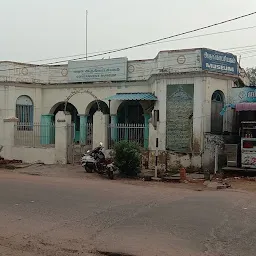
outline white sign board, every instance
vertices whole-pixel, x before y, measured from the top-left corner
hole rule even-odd
[[[127,66],[128,58],[114,58],[116,59],[96,60],[74,61],[68,61],[68,78],[69,82],[96,82],[103,81],[101,82],[108,81],[123,81],[127,80]]]

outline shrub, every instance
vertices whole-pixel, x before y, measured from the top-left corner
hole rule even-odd
[[[114,163],[119,169],[121,174],[125,175],[126,176],[135,176],[139,173],[140,169],[140,148],[138,144],[133,142],[125,141],[121,141],[117,143],[116,143],[114,147]]]

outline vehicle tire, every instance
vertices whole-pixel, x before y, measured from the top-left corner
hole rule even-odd
[[[108,168],[108,178],[112,180],[114,179],[114,173],[111,167],[109,170]]]
[[[89,168],[85,165],[84,168],[87,173],[92,173],[93,171],[93,170]]]

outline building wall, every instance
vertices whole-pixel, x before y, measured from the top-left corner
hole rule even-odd
[[[86,91],[87,90],[91,92],[100,100],[105,101],[108,106],[109,102],[104,99],[115,94],[124,92],[128,93],[137,92],[151,92],[151,88],[147,82],[139,82],[137,83],[115,83],[115,87],[108,84],[102,84],[98,86],[94,84],[89,84],[85,87],[81,87],[81,85],[76,85],[80,87],[70,88],[69,85],[62,88],[58,88],[54,87],[47,89],[43,89],[43,102],[42,109],[44,115],[50,113],[52,107],[57,103],[63,101],[75,90],[73,89]],[[79,93],[73,96],[69,101],[71,103],[77,108],[79,114],[85,114],[88,106],[91,102],[95,100],[92,95],[85,93]],[[112,101],[111,104],[115,104]]]
[[[208,169],[209,170],[214,170],[215,160],[215,154],[216,146],[218,146],[217,150],[218,157],[220,158],[219,156],[224,154],[223,146],[224,144],[224,139],[222,135],[217,135],[206,133],[204,136],[204,152],[202,161],[203,163],[204,168]]]
[[[16,116],[16,101],[20,96],[24,95],[28,96],[32,99],[34,106],[34,119],[35,123],[40,121],[40,117],[42,113],[42,89],[38,87],[32,87],[22,86],[14,84],[11,84],[7,85],[3,83],[0,83],[0,106],[1,116],[4,117],[9,117]]]
[[[220,90],[224,95],[224,104],[226,104],[230,103],[231,91],[231,89],[234,85],[233,79],[229,78],[223,76],[223,77],[216,78],[218,77],[207,77],[206,84],[206,96],[204,106],[204,114],[205,118],[204,123],[204,132],[206,133],[211,132],[211,101],[212,95],[216,90]],[[223,131],[227,131],[231,132],[232,128],[232,121],[233,113],[231,109],[228,109],[224,116],[223,129]]]
[[[99,100],[103,100],[108,104],[104,99],[117,93],[130,93],[147,92],[154,93],[158,99],[154,108],[160,111],[160,120],[157,125],[157,130],[150,124],[149,139],[149,150],[155,150],[156,138],[159,138],[159,150],[166,151],[166,94],[168,85],[181,85],[194,84],[193,123],[193,149],[190,154],[184,155],[173,153],[172,158],[178,167],[179,158],[182,164],[186,158],[186,165],[192,165],[198,167],[202,165],[202,156],[204,152],[204,134],[211,132],[211,98],[214,91],[218,90],[222,91],[225,97],[225,102],[229,104],[229,92],[233,85],[233,79],[222,74],[217,75],[206,73],[202,73],[201,62],[201,54],[200,49],[176,51],[168,51],[160,52],[155,59],[138,61],[128,61],[128,76],[126,82],[121,82],[73,84],[68,83],[68,76],[67,65],[53,66],[39,66],[19,63],[7,62],[0,62],[0,116],[5,117],[15,116],[17,98],[22,95],[26,95],[30,97],[34,104],[34,122],[40,122],[40,118],[42,114],[48,114],[52,112],[53,108],[57,103],[62,102],[73,92],[81,89],[84,93],[75,94],[69,101],[77,108],[79,114],[85,114],[90,103],[95,100],[91,95],[85,92],[87,90],[93,93]],[[229,108],[224,117],[224,130],[231,131],[232,112]],[[116,114],[120,102],[111,102],[110,114]]]
[[[152,149],[154,148],[153,145],[155,145],[156,135],[159,139],[159,150],[165,150],[166,146],[166,93],[168,85],[177,85],[194,84],[194,99],[193,114],[194,112],[193,121],[193,128],[194,140],[195,144],[201,145],[202,143],[201,132],[203,132],[202,125],[203,107],[203,103],[205,100],[205,78],[203,77],[180,77],[182,78],[162,79],[156,80],[153,85],[152,91],[154,92],[158,98],[158,100],[154,108],[160,110],[160,121],[158,124],[158,132],[151,127],[150,145],[152,145]]]
[[[0,64],[0,82],[10,82],[29,83],[42,84],[67,83],[67,65],[52,66],[42,65],[37,65],[21,63],[6,61],[2,61]]]
[[[56,103],[63,102],[73,91],[78,90],[86,91],[87,90],[91,92],[100,100],[104,100],[104,99],[117,93],[126,92],[151,92],[151,86],[146,82],[142,81],[135,83],[136,82],[124,83],[117,83],[113,86],[107,83],[103,83],[98,85],[92,84],[86,84],[86,87],[79,84],[77,84],[75,88],[74,85],[66,84],[68,85],[41,86],[33,85],[19,84],[9,83],[11,84],[0,83],[0,114],[5,117],[15,116],[16,108],[16,101],[18,97],[22,95],[26,95],[30,97],[34,104],[34,122],[40,122],[40,118],[42,114],[49,114],[51,110]],[[69,101],[71,103],[77,108],[79,114],[85,114],[86,108],[91,102],[95,100],[92,96],[85,92],[74,95]],[[116,111],[119,103],[115,106],[117,107],[112,111]],[[114,105],[114,102],[111,103]],[[107,104],[109,103],[105,101]]]
[[[193,118],[193,152],[189,154],[172,153],[172,158],[175,159],[175,164],[174,168],[179,164],[183,165],[184,157],[189,160],[189,166],[199,167],[209,164],[206,155],[204,157],[204,149],[209,147],[205,147],[205,140],[204,133],[210,133],[211,129],[211,98],[214,91],[221,90],[225,97],[225,103],[227,103],[230,96],[230,90],[234,84],[232,78],[228,78],[223,76],[216,77],[216,76],[211,77],[207,76],[182,77],[182,74],[180,78],[164,79],[160,79],[155,81],[152,87],[152,91],[156,93],[156,95],[159,99],[154,108],[160,110],[160,121],[158,124],[158,128],[156,131],[151,124],[150,127],[149,150],[155,150],[156,139],[158,136],[159,142],[159,150],[162,151],[166,150],[166,95],[167,85],[175,85],[194,84],[194,95]],[[228,110],[224,116],[223,131],[231,131],[232,127],[232,116],[233,118],[232,110]],[[207,150],[207,155],[209,155]]]
[[[201,71],[201,49],[190,49],[188,50],[162,51],[153,59],[128,61],[128,70],[127,81],[148,80],[152,75],[167,72],[177,73]],[[28,64],[6,61],[2,61],[0,64],[0,82],[18,82],[23,83],[46,84],[68,84],[68,65],[57,65],[53,66]]]
[[[159,140],[159,150],[166,150],[166,93],[168,85],[186,85],[184,84],[194,85],[194,94],[193,117],[193,150],[192,154],[187,154],[187,158],[190,159],[189,164],[197,167],[201,167],[201,155],[203,148],[203,124],[202,126],[203,118],[203,109],[204,109],[203,105],[206,96],[205,89],[206,77],[198,77],[186,77],[167,79],[156,80],[153,86],[153,90],[158,98],[158,102],[156,104],[155,109],[159,109],[160,115],[160,121],[158,124],[158,128],[156,131],[151,124],[150,129],[149,148],[154,151],[155,147],[156,141],[157,136]],[[186,155],[178,153],[173,153],[172,156],[173,160],[175,157],[175,164],[174,169],[177,165],[180,158],[181,164],[183,164],[183,159]]]
[[[183,73],[200,71],[202,70],[201,65],[201,51],[198,49],[189,49],[191,50],[169,51],[162,51],[157,55],[155,59],[149,60],[142,60],[128,61],[128,80],[148,80],[151,76],[155,74],[168,73]]]
[[[15,146],[13,147],[12,148],[12,153],[13,159],[21,160],[26,163],[39,163],[50,164],[54,164],[56,163],[55,158],[55,148],[39,148],[23,147],[19,147]]]

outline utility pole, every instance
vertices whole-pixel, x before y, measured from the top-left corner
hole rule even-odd
[[[86,53],[86,61],[88,58],[88,54],[87,50],[88,38],[87,40],[88,32],[88,10],[86,10],[86,33],[85,37],[86,43],[85,41]]]

